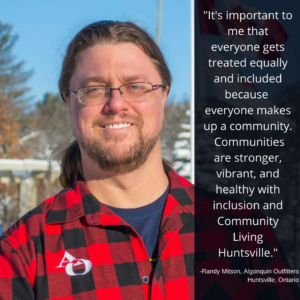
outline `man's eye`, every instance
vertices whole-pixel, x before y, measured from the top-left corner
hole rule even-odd
[[[134,91],[141,91],[145,90],[145,86],[141,85],[129,85],[128,84],[127,89]]]
[[[90,88],[86,88],[85,92],[87,96],[88,95],[100,94],[104,93],[105,89],[101,87],[89,87]]]

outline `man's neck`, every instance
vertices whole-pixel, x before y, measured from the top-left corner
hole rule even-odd
[[[94,162],[83,156],[83,162],[82,160],[84,177],[88,187],[94,196],[101,202],[114,207],[123,208],[137,208],[151,203],[160,197],[165,191],[168,185],[168,179],[164,171],[161,155],[160,148],[156,146],[150,154],[145,163],[135,170],[129,173],[123,174],[116,174],[104,171],[97,167]]]

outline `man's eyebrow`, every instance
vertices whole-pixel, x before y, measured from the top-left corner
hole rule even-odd
[[[143,75],[133,75],[131,76],[125,76],[122,78],[123,82],[132,82],[138,80],[147,81],[146,77]]]
[[[123,83],[127,83],[137,81],[147,81],[147,77],[145,75],[137,74],[139,75],[134,75],[124,76],[122,77],[122,81]],[[104,84],[106,84],[106,80],[103,77],[99,76],[89,76],[91,77],[84,78],[81,83],[81,84],[86,85],[90,83],[91,82],[99,83]]]
[[[81,82],[84,84],[88,84],[90,82],[105,83],[105,81],[102,77],[98,76],[89,76],[91,77],[83,78],[85,79]]]

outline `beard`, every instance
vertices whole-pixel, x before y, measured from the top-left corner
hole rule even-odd
[[[125,149],[119,151],[117,144],[119,142],[121,146],[122,141],[126,140],[126,135],[121,135],[115,136],[113,135],[106,137],[105,141],[101,141],[99,138],[81,139],[77,137],[78,142],[92,161],[102,170],[120,174],[125,174],[134,171],[144,164],[160,137],[160,130],[157,135],[149,136],[142,135],[143,121],[139,118],[129,118],[123,114],[121,117],[127,123],[134,123],[137,128],[137,141]],[[113,120],[113,116],[106,116],[93,121],[92,126],[94,127],[99,126],[101,127],[109,121]],[[114,141],[115,145],[110,146],[107,145],[106,141]]]

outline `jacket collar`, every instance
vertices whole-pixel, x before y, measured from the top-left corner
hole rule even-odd
[[[46,216],[46,224],[65,223],[84,217],[89,225],[95,226],[100,225],[106,226],[115,225],[128,225],[124,220],[117,215],[105,205],[97,200],[87,187],[86,183],[78,172],[72,186],[63,190],[56,196],[51,209]],[[176,174],[172,168],[164,164],[165,171],[169,179],[170,185],[170,189],[165,208],[163,213],[162,224],[167,221],[172,213],[181,213],[185,212],[189,214],[194,214],[194,190],[193,185],[184,178]]]

